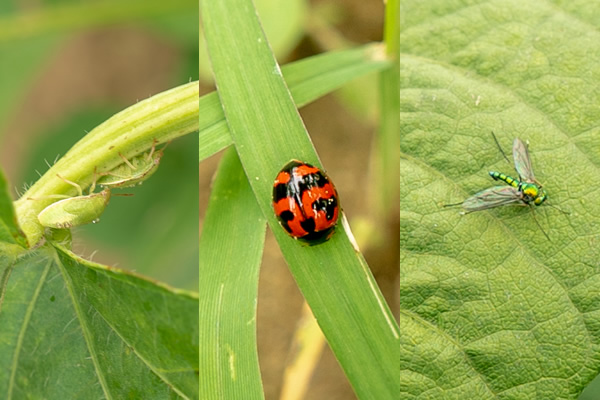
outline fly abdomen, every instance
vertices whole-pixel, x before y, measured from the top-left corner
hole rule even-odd
[[[489,174],[494,180],[499,180],[503,181],[512,186],[518,189],[521,183],[520,181],[500,172],[490,171]]]

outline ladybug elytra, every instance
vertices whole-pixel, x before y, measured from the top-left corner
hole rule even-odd
[[[310,244],[317,244],[326,241],[333,234],[339,211],[339,203],[337,193],[334,186],[325,173],[318,168],[306,163],[296,160],[292,160],[283,167],[276,177],[273,187],[273,208],[278,219],[283,228],[293,237],[304,241]]]

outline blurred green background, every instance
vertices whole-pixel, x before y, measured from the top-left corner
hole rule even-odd
[[[90,130],[117,112],[147,97],[198,78],[198,6],[196,0],[148,1],[33,1],[1,1],[0,9],[0,166],[7,175],[15,198],[53,163]],[[197,134],[190,134],[170,144],[155,175],[141,186],[113,192],[132,193],[133,197],[113,197],[99,223],[73,228],[73,250],[84,257],[100,263],[134,271],[177,287],[197,290],[198,272],[198,215]]]

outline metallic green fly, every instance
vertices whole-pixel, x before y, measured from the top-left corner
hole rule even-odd
[[[513,144],[513,152],[514,166],[519,178],[517,179],[502,173],[494,171],[488,173],[494,180],[506,182],[510,186],[496,186],[483,190],[468,198],[461,203],[449,204],[444,207],[463,205],[464,214],[468,213],[506,205],[538,206],[544,203],[547,199],[547,194],[545,190],[542,186],[535,178],[532,167],[527,144],[523,143],[519,138],[515,138]],[[504,158],[510,163],[493,132],[492,136]],[[533,218],[540,229],[549,240],[548,236],[532,213]],[[560,212],[565,212],[557,208]]]

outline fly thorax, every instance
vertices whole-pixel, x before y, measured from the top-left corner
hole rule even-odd
[[[531,183],[521,183],[520,190],[524,198],[524,201],[528,202],[532,202],[537,205],[541,204],[545,199],[545,191],[535,184]]]

